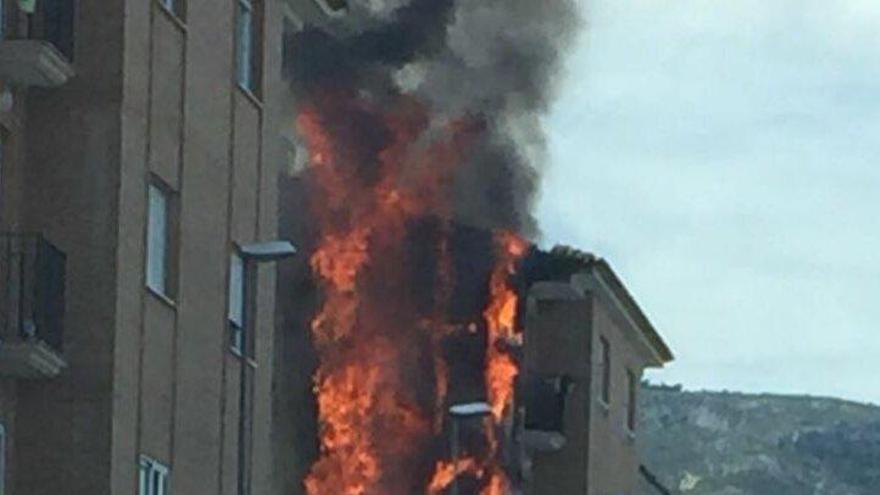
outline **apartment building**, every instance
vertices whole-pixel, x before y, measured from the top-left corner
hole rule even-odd
[[[0,0],[0,395],[0,493],[16,495],[81,494],[280,494],[271,457],[275,290],[275,268],[247,248],[277,238],[277,171],[287,152],[282,136],[289,127],[291,96],[281,79],[283,32],[306,22],[322,22],[345,8],[344,2],[316,0]]]
[[[524,414],[522,474],[527,493],[533,495],[572,494],[603,495],[639,493],[645,482],[638,450],[638,396],[644,369],[662,367],[673,359],[672,353],[609,264],[601,258],[566,247],[559,247],[547,253],[539,253],[532,262],[528,303],[520,404]]]

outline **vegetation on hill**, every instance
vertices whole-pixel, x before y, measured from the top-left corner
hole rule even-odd
[[[880,495],[880,407],[832,399],[798,396],[755,395],[721,392],[683,392],[680,387],[645,386],[642,395],[641,447],[644,462],[672,492],[688,495]]]

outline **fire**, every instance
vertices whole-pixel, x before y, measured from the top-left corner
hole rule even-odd
[[[436,495],[441,493],[449,487],[458,476],[466,473],[470,473],[479,478],[483,476],[483,471],[478,462],[473,458],[468,457],[454,461],[438,461],[436,466],[434,475],[428,485],[427,492],[428,495]]]
[[[509,483],[505,475],[499,471],[492,474],[492,475],[488,483],[480,494],[483,495],[503,495],[508,493]]]
[[[484,314],[488,330],[488,338],[486,373],[487,390],[492,411],[496,423],[500,423],[513,403],[515,379],[519,372],[517,364],[509,353],[502,351],[503,346],[522,345],[522,333],[517,327],[517,318],[518,295],[510,285],[510,277],[515,274],[518,261],[526,254],[527,242],[512,233],[506,232],[497,236],[496,242],[499,246],[499,262],[492,274],[490,282],[490,303]]]
[[[326,94],[302,109],[297,125],[310,151],[311,204],[317,238],[310,265],[321,289],[322,300],[310,326],[320,364],[314,377],[320,427],[320,454],[304,484],[309,495],[440,495],[457,478],[466,474],[479,483],[481,495],[505,495],[511,489],[500,460],[497,427],[511,410],[518,365],[510,350],[523,341],[517,324],[518,296],[512,280],[529,244],[511,232],[496,234],[496,251],[482,254],[496,261],[494,270],[487,275],[488,295],[483,312],[466,321],[454,321],[450,307],[459,283],[451,246],[454,235],[451,185],[455,168],[463,159],[471,135],[479,128],[468,118],[440,124],[430,123],[425,108],[403,97],[393,105],[378,105],[359,94]],[[483,385],[493,413],[480,447],[455,461],[444,461],[451,369],[445,350],[447,341],[484,330],[487,336],[483,376],[476,377]],[[427,234],[416,235],[418,225],[428,225]],[[431,261],[422,263],[417,252]]]

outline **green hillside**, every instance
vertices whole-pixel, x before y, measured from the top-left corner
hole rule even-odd
[[[679,388],[647,386],[643,389],[641,435],[643,461],[673,492],[691,495],[880,495],[880,407],[858,404],[839,400],[798,396],[751,395],[733,393],[683,392]]]

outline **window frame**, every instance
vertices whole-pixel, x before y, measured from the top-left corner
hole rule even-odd
[[[599,341],[600,381],[599,400],[605,407],[610,407],[611,403],[611,368],[612,364],[611,359],[611,345],[609,340],[604,336],[600,334]]]
[[[138,489],[139,495],[171,495],[170,478],[170,467],[148,456],[141,455],[138,463],[139,469],[138,483],[139,487]],[[159,484],[158,489],[154,483],[158,477]]]
[[[177,213],[177,197],[173,189],[155,176],[151,176],[147,186],[145,241],[145,285],[151,292],[167,302],[173,302],[177,294]],[[154,198],[162,199],[162,217],[161,225],[163,230],[160,241],[154,238]],[[159,276],[162,280],[155,280],[154,270],[159,270]],[[159,253],[154,252],[158,249]]]
[[[236,5],[235,20],[235,82],[240,89],[258,99],[262,96],[263,72],[263,41],[264,37],[263,18],[264,6],[261,0],[235,0]]]
[[[249,357],[251,350],[249,345],[248,310],[248,271],[247,262],[242,256],[238,248],[234,248],[230,255],[227,294],[227,319],[230,332],[230,349],[238,356]],[[239,276],[236,281],[236,272]]]
[[[630,368],[626,368],[628,388],[627,394],[628,396],[627,400],[626,425],[629,433],[634,434],[637,428],[637,414],[638,410],[637,397],[637,387],[639,382],[635,372]]]
[[[156,0],[161,8],[167,13],[171,15],[179,21],[186,21],[187,5],[187,0]]]

